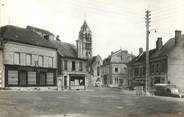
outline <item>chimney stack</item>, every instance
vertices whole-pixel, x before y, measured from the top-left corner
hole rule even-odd
[[[156,49],[159,50],[161,49],[163,45],[162,40],[161,36],[160,38],[159,36],[156,42]]]
[[[176,30],[175,33],[175,46],[179,45],[181,38],[181,31],[180,30]]]
[[[139,48],[139,54],[140,56],[143,52],[143,48]]]

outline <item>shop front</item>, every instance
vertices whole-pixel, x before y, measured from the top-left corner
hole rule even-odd
[[[85,89],[85,75],[83,74],[71,74],[69,75],[70,77],[70,89],[80,89],[78,90],[82,89]]]
[[[52,68],[48,68],[34,67],[27,66],[9,65],[5,65],[5,87],[43,87],[52,86],[56,86],[56,69]]]

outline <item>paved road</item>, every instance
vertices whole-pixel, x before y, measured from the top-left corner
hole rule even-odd
[[[184,99],[164,97],[159,97],[137,96],[132,92],[124,90],[118,89],[114,89],[104,88],[98,89],[99,88],[86,91],[70,91],[58,92],[54,91],[46,92],[31,92],[9,91],[0,91],[0,117],[31,117],[29,116],[36,117],[77,117],[184,117]]]

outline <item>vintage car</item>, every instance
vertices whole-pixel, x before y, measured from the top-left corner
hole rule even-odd
[[[179,88],[176,87],[176,85],[166,84],[155,84],[154,87],[154,94],[158,96],[163,96],[176,97],[183,98],[184,96],[184,94],[181,92],[180,92]]]

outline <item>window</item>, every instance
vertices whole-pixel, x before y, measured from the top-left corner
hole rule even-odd
[[[18,85],[18,71],[8,71],[8,85]]]
[[[119,78],[117,76],[115,79],[115,84],[119,84],[118,83]]]
[[[15,52],[14,55],[14,64],[20,64],[20,53],[19,52]]]
[[[72,71],[75,71],[76,67],[75,69],[75,61],[72,61]]]
[[[47,85],[54,85],[54,73],[47,73]]]
[[[151,64],[151,73],[154,73],[154,64]]]
[[[67,70],[68,68],[68,61],[66,60],[64,60],[64,70]]]
[[[115,72],[117,73],[118,72],[118,68],[115,68]]]
[[[159,63],[157,63],[156,66],[156,72],[159,72]]]
[[[38,65],[42,67],[43,67],[43,56],[39,56],[38,59]]]
[[[143,67],[143,75],[145,75],[146,71],[145,67]]]
[[[143,76],[143,67],[141,67],[140,70],[140,76]]]
[[[28,72],[28,85],[36,85],[36,72]]]
[[[51,67],[52,69],[53,65],[53,57],[49,57],[48,60],[48,67]]]
[[[32,63],[31,64],[32,59],[31,58],[31,54],[26,54],[26,65],[31,65]]]
[[[164,60],[161,64],[161,69],[160,67],[161,71],[162,72],[166,72],[166,62]]]
[[[97,76],[101,75],[100,74],[100,67],[97,67]]]
[[[19,86],[26,86],[27,84],[27,72],[25,71],[19,71]]]
[[[79,71],[83,71],[83,63],[81,62],[79,62]]]
[[[138,76],[139,74],[139,68],[135,68],[134,74],[136,75],[134,76]]]

